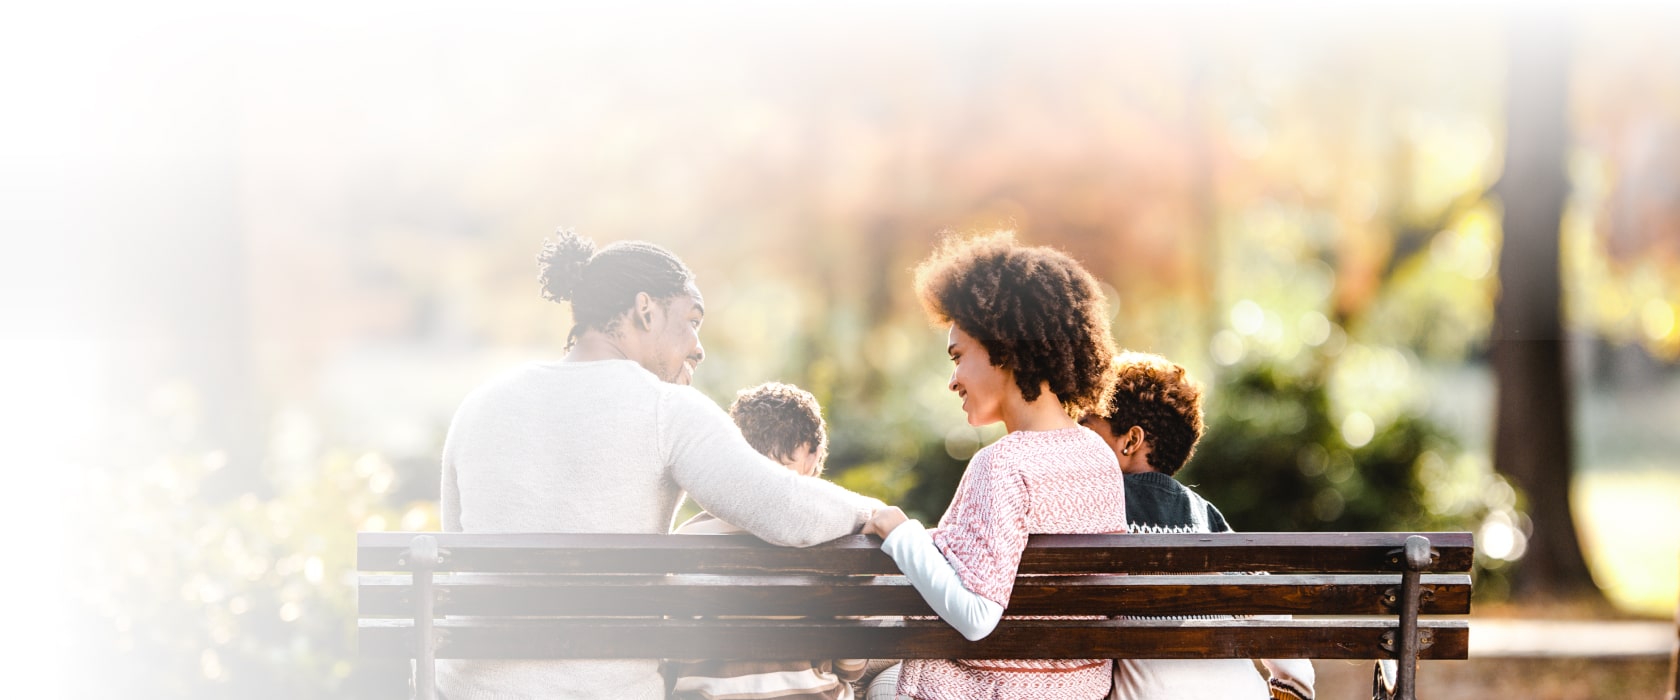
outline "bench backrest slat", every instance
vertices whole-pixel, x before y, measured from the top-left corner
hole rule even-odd
[[[879,551],[879,540],[858,535],[807,548],[778,548],[745,535],[686,536],[617,534],[488,534],[432,533],[445,555],[439,571],[509,573],[837,573],[859,575],[899,573],[890,558]],[[1411,533],[1225,533],[1217,536],[1137,534],[1113,535],[1032,535],[1019,567],[1020,574],[1205,573],[1227,571],[1312,572],[1399,572],[1404,566],[1393,554]],[[358,568],[363,571],[403,571],[405,551],[416,533],[362,533],[358,535]],[[1469,571],[1474,556],[1469,533],[1419,533],[1428,537],[1437,555],[1427,572]]]
[[[1127,620],[1004,620],[992,634],[978,642],[968,642],[939,620],[878,621],[783,621],[594,619],[557,621],[496,618],[483,620],[440,620],[438,658],[680,658],[704,648],[706,658],[780,660],[822,658],[1277,658],[1368,659],[1392,656],[1384,647],[1385,635],[1393,635],[1393,622],[1376,620],[1196,621]],[[365,621],[361,630],[361,650],[365,655],[407,657],[413,654],[414,638],[408,622],[394,620]],[[1420,623],[1433,641],[1419,656],[1425,659],[1463,659],[1467,653],[1468,629],[1463,620],[1427,620]]]
[[[774,547],[749,536],[564,534],[361,533],[358,537],[360,644],[363,655],[420,659],[417,683],[431,689],[430,659],[699,658],[749,660],[840,658],[1260,658],[1397,659],[1404,697],[1411,697],[1418,659],[1467,659],[1469,624],[1461,619],[1420,619],[1418,615],[1463,616],[1470,610],[1472,539],[1470,533],[1283,533],[1036,535],[1029,538],[1007,612],[1013,616],[1048,616],[1055,619],[1008,617],[986,638],[971,643],[936,617],[880,548],[878,538],[853,536],[809,548]]]
[[[923,598],[903,577],[636,575],[584,576],[454,574],[437,576],[437,615],[538,615],[561,616],[675,615],[933,615]],[[1340,575],[1283,574],[1268,576],[1233,576],[1145,575],[1029,576],[1018,579],[1007,612],[1012,615],[1199,615],[1238,614],[1396,615],[1394,596],[1401,583],[1399,574]],[[364,576],[360,588],[360,614],[365,617],[410,617],[414,611],[409,575]],[[1470,608],[1470,579],[1464,574],[1425,574],[1422,614],[1465,614]]]

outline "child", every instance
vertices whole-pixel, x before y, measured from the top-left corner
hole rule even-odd
[[[675,678],[671,700],[782,699],[819,700],[852,700],[854,696],[850,683],[862,678],[867,660],[821,660],[805,661],[671,661],[667,669]],[[815,477],[821,473],[826,452],[826,431],[820,408],[811,394],[791,385],[772,382],[741,391],[728,411],[750,445],[800,475]],[[703,511],[677,528],[678,534],[730,534],[744,531]]]
[[[1129,531],[1148,533],[1194,533],[1227,532],[1231,529],[1218,509],[1172,477],[1189,459],[1203,431],[1201,388],[1187,378],[1185,368],[1156,355],[1124,351],[1114,359],[1119,374],[1106,413],[1089,413],[1080,421],[1109,444],[1124,471],[1126,511]],[[1250,661],[1240,659],[1220,660],[1120,660],[1116,665],[1113,698],[1129,700],[1163,700],[1173,698],[1256,697],[1265,691]],[[1271,675],[1266,688],[1279,700],[1312,700],[1315,674],[1308,660],[1262,660]]]

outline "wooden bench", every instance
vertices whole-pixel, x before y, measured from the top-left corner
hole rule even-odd
[[[1469,627],[1463,616],[1469,612],[1472,541],[1470,533],[1230,533],[1211,535],[1033,535],[1007,612],[1012,615],[1172,616],[1193,615],[1294,615],[1295,619],[1006,619],[985,639],[971,643],[938,619],[901,619],[933,613],[871,537],[853,536],[805,549],[773,547],[748,536],[410,533],[377,532],[358,534],[359,649],[363,656],[416,659],[416,687],[421,698],[435,698],[435,659],[701,658],[722,659],[896,658],[1257,658],[1396,659],[1399,664],[1399,697],[1414,697],[1417,659],[1466,659]],[[1219,572],[1266,572],[1271,575],[1223,575]]]
[[[1671,663],[1667,693],[1667,700],[1680,700],[1680,607],[1676,608],[1676,629],[1677,639],[1671,655]]]

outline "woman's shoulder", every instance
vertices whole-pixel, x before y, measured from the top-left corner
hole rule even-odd
[[[991,459],[995,462],[1016,465],[1042,463],[1053,463],[1071,458],[1076,459],[1086,458],[1101,459],[1105,455],[1112,460],[1112,452],[1106,443],[1095,433],[1082,427],[1045,431],[1018,431],[1009,433],[987,448],[992,450]]]

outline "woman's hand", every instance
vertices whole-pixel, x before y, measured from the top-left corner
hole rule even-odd
[[[873,534],[885,538],[895,529],[909,519],[902,510],[894,505],[876,510],[868,522],[864,525],[863,534]]]

